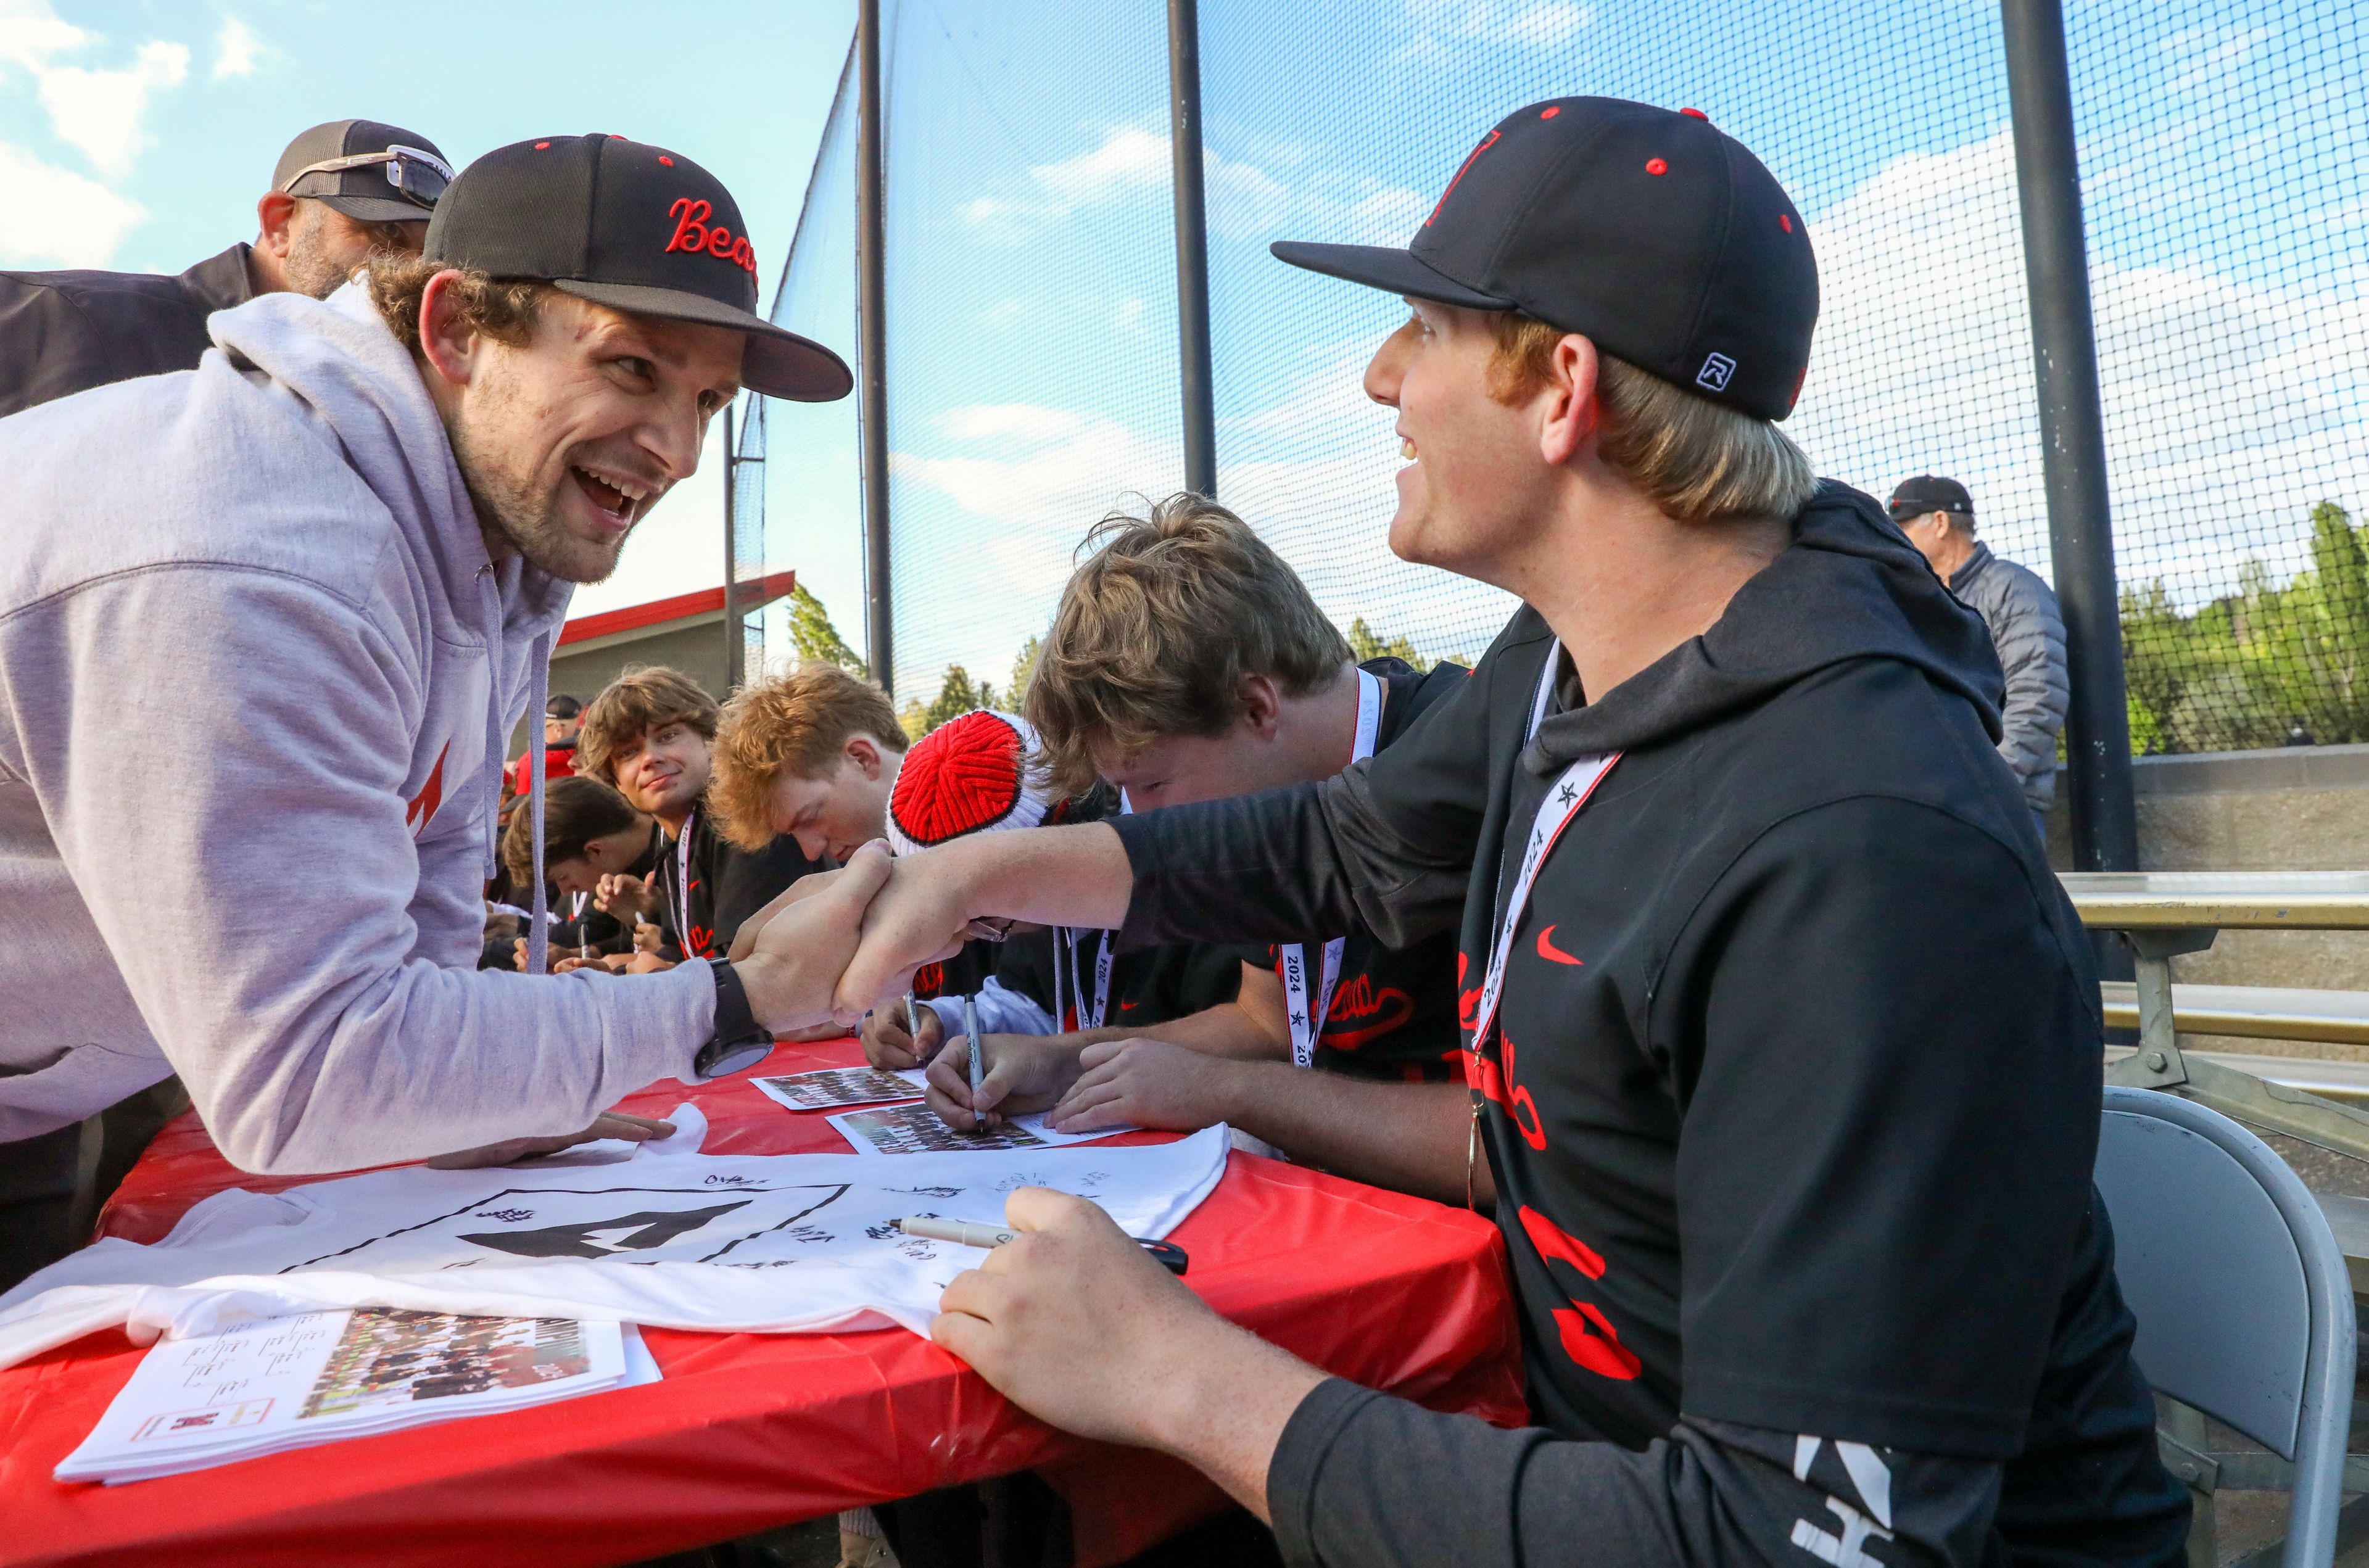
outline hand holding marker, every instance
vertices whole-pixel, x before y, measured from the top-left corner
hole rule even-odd
[[[998,1247],[1015,1240],[1021,1233],[1003,1227],[927,1217],[899,1219],[898,1227],[904,1233],[920,1238],[988,1249]],[[1189,1257],[1184,1249],[1167,1242],[1136,1239],[1138,1244],[1173,1275],[1182,1276],[1187,1271]]]
[[[984,1115],[978,1108],[982,1086],[982,1061],[975,1000],[975,996],[967,993],[964,999],[964,1013],[968,1052],[968,1073],[973,1131],[980,1130],[984,1126]]]

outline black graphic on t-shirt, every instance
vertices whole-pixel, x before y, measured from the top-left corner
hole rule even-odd
[[[523,1257],[572,1257],[596,1259],[626,1250],[649,1250],[660,1247],[725,1214],[748,1206],[745,1200],[705,1208],[681,1211],[645,1210],[606,1220],[559,1225],[528,1231],[463,1234],[457,1239]],[[596,1233],[617,1230],[628,1231],[612,1246],[599,1245],[589,1239]]]

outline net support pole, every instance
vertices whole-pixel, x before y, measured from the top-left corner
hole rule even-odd
[[[1217,486],[1212,349],[1211,346],[1196,0],[1168,0],[1171,128],[1180,344],[1180,377],[1185,488],[1214,498]]]
[[[2076,870],[2135,871],[2138,859],[2114,552],[2082,203],[2061,0],[2001,0],[2032,336],[2037,398],[2054,582],[2066,622],[2070,696],[2066,734],[2066,777]]]
[[[883,108],[881,88],[879,0],[860,0],[857,29],[858,75],[857,223],[861,451],[864,532],[867,658],[873,678],[885,692],[894,695],[885,317]]]
[[[735,432],[735,407],[729,402],[723,410],[724,611],[723,629],[726,640],[724,666],[727,693],[739,686],[744,679],[742,636],[737,599],[738,567],[736,528],[736,487],[738,458]]]

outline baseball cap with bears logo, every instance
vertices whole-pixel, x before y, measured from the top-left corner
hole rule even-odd
[[[680,154],[618,136],[596,133],[522,141],[485,154],[459,173],[438,203],[423,247],[425,258],[483,270],[496,278],[545,280],[561,291],[635,315],[721,326],[747,334],[741,380],[751,391],[807,403],[839,399],[853,388],[849,368],[831,349],[772,324],[757,314],[760,259],[729,191],[709,172]]]
[[[1806,369],[1818,307],[1817,273],[1805,223],[1777,180],[1750,151],[1692,109],[1675,111],[1609,97],[1567,97],[1528,105],[1499,123],[1468,155],[1407,247],[1276,242],[1271,252],[1286,263],[1403,295],[1480,310],[1520,312],[1575,335],[1663,380],[1762,419],[1781,420],[1791,411]]]
[[[1039,748],[1036,734],[1023,717],[990,710],[978,710],[946,722],[917,742],[906,755],[892,788],[887,813],[888,839],[895,854],[910,854],[975,832],[1035,826],[1059,812],[1029,762]]]

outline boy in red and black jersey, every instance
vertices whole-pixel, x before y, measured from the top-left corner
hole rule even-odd
[[[1443,932],[1390,947],[1356,927],[1330,942],[1266,945],[1168,944],[1112,954],[1117,996],[1107,1013],[1095,1006],[1094,966],[1113,939],[1087,932],[1066,964],[1066,1031],[1049,1038],[989,1037],[986,1079],[975,1105],[964,1063],[945,1059],[932,1071],[932,1104],[952,1124],[1047,1107],[1065,1131],[1126,1125],[1186,1131],[1223,1121],[1295,1158],[1365,1179],[1442,1197],[1453,1196],[1408,1150],[1469,1139],[1463,1091],[1448,1082],[1458,1059],[1452,936]],[[1444,662],[1421,675],[1395,657],[1354,663],[1348,645],[1292,570],[1241,520],[1206,498],[1179,494],[1139,518],[1111,516],[1090,537],[1094,550],[1070,580],[1041,650],[1025,698],[1055,791],[1123,800],[1136,813],[1331,776],[1392,744],[1464,680],[1462,668]],[[1015,953],[1008,983],[1045,999],[1051,960],[1032,944]],[[1158,1002],[1127,1015],[1127,987],[1167,981]],[[1199,993],[1210,998],[1193,1010],[1166,1012]]]
[[[1377,351],[1365,381],[1406,442],[1392,550],[1516,592],[1526,601],[1471,677],[1389,750],[1326,782],[947,851],[898,864],[872,903],[841,995],[862,995],[979,917],[1117,926],[1122,944],[1251,928],[1303,943],[1362,924],[1390,941],[1458,931],[1477,1203],[1493,1201],[1517,1296],[1534,1429],[1505,1432],[1333,1379],[1211,1314],[1087,1202],[1033,1188],[1008,1200],[1020,1241],[948,1288],[933,1334],[1022,1406],[1076,1432],[1183,1456],[1272,1523],[1287,1562],[1825,1564],[1829,1568],[2166,1568],[2183,1560],[2189,1505],[2162,1463],[2091,1168],[2100,1127],[2101,1035],[2090,949],[1996,746],[2003,681],[1986,630],[1867,496],[1824,482],[1780,431],[1808,360],[1817,282],[1802,217],[1753,155],[1697,115],[1574,97],[1517,111],[1470,156],[1410,249],[1278,245],[1282,259],[1405,294],[1413,317]]]

